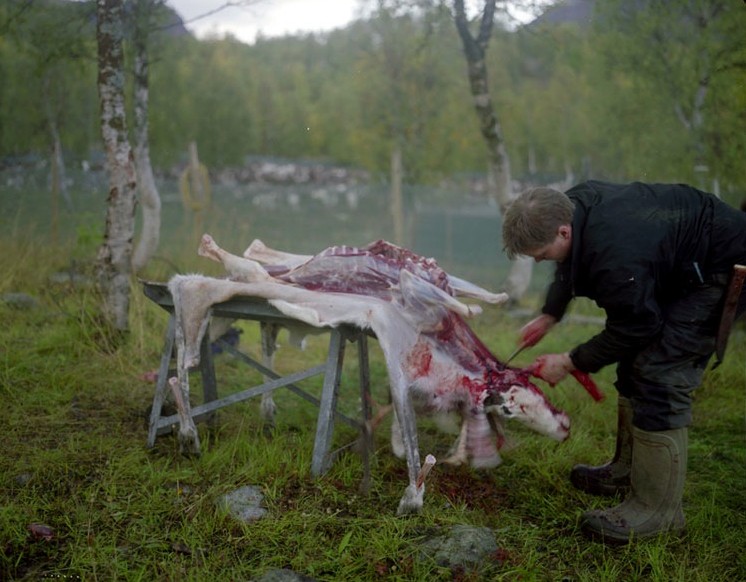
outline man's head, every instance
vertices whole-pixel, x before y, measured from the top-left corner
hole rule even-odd
[[[513,259],[518,255],[532,256],[536,261],[547,260],[563,261],[569,253],[572,235],[572,220],[575,207],[572,201],[562,192],[547,187],[536,187],[523,192],[508,206],[503,218],[503,245],[508,258]]]

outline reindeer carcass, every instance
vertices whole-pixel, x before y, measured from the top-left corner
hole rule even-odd
[[[569,418],[555,408],[529,379],[528,371],[508,367],[497,360],[464,320],[481,312],[480,306],[463,304],[457,296],[498,304],[507,300],[506,294],[495,294],[445,272],[433,261],[381,240],[360,248],[343,246],[329,248],[314,256],[298,255],[272,250],[257,240],[239,257],[221,249],[209,235],[204,236],[198,253],[222,263],[230,276],[225,280],[195,275],[177,275],[168,283],[175,305],[178,360],[178,386],[174,385],[182,411],[179,438],[184,449],[198,448],[197,432],[188,410],[188,368],[198,365],[200,344],[212,305],[240,295],[265,298],[282,313],[301,322],[318,327],[346,324],[373,331],[381,346],[388,370],[396,431],[401,437],[395,452],[407,459],[409,482],[398,508],[399,513],[417,512],[423,504],[424,485],[417,480],[420,464],[414,408],[430,412],[459,412],[464,419],[456,453],[468,457],[474,467],[490,467],[500,463],[495,429],[502,419],[514,418],[546,436],[562,441],[569,436]]]

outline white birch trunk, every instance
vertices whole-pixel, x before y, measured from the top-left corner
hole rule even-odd
[[[135,24],[135,62],[134,66],[135,96],[135,159],[142,216],[142,228],[139,239],[134,251],[132,262],[132,268],[135,273],[142,271],[159,246],[161,219],[161,201],[154,177],[149,152],[148,108],[149,104],[149,92],[148,67],[149,63],[148,44],[149,17],[153,4],[148,0],[141,0],[136,4],[137,16]]]
[[[476,38],[471,33],[464,9],[464,0],[454,0],[455,23],[464,48],[471,91],[482,134],[488,149],[489,182],[492,195],[502,212],[518,193],[512,191],[512,182],[510,164],[500,123],[492,104],[487,77],[486,52],[493,26],[496,0],[486,0],[478,34]],[[529,287],[533,270],[533,261],[524,259],[516,259],[512,264],[507,278],[503,284],[503,289],[510,297],[511,301],[519,301]]]
[[[99,250],[97,261],[98,281],[102,292],[103,312],[108,322],[115,330],[124,331],[128,329],[128,323],[132,245],[134,233],[134,215],[136,203],[136,178],[131,149],[127,137],[124,95],[124,63],[122,46],[123,28],[121,0],[97,0],[98,84],[101,113],[101,131],[106,152],[110,186],[108,197],[104,241]]]

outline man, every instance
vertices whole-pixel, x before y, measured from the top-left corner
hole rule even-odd
[[[625,543],[633,537],[649,537],[665,531],[681,532],[686,524],[681,505],[687,458],[687,428],[691,422],[692,391],[700,384],[706,365],[714,350],[719,319],[732,265],[746,263],[746,215],[709,194],[688,186],[634,183],[623,185],[588,180],[564,193],[548,188],[536,188],[523,193],[511,204],[504,215],[503,242],[508,257],[523,255],[558,263],[554,280],[549,287],[542,314],[521,329],[521,344],[534,345],[561,319],[572,297],[583,296],[594,300],[607,313],[605,328],[593,338],[565,353],[540,356],[533,365],[538,374],[553,386],[574,369],[592,373],[610,364],[617,363],[618,429],[614,458],[599,468],[579,464],[570,471],[572,485],[589,493],[602,495],[627,494],[623,503],[607,510],[585,512],[582,521],[583,532],[607,541]],[[742,293],[740,311],[745,306]]]

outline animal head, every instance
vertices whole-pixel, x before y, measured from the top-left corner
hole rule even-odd
[[[559,441],[564,441],[570,435],[570,420],[566,413],[555,408],[539,388],[530,381],[528,373],[524,371],[510,368],[506,368],[499,372],[495,376],[488,384],[484,401],[485,409],[507,419],[515,419],[539,433]]]

